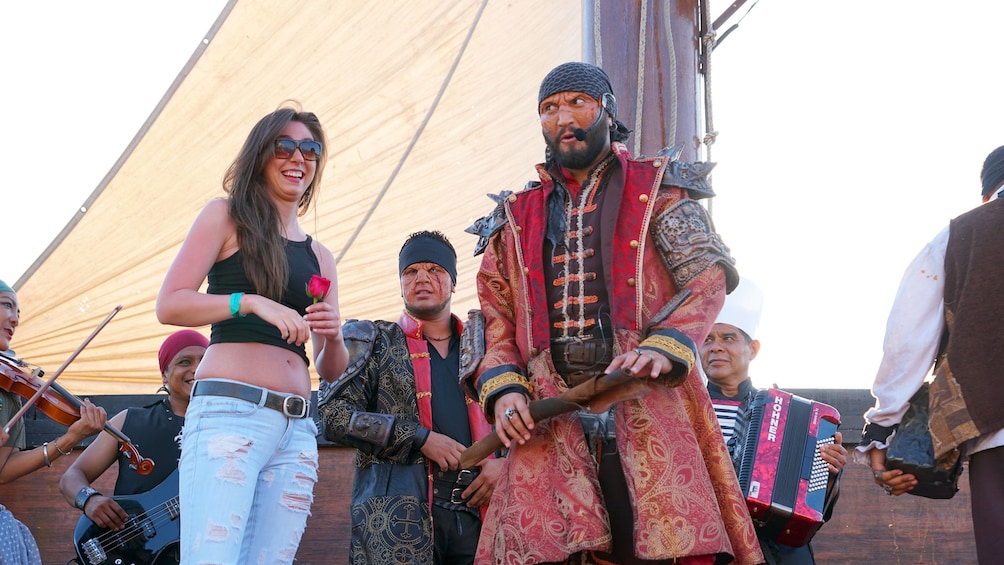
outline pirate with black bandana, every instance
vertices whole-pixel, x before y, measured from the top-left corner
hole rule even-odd
[[[331,385],[321,384],[319,409],[328,438],[357,448],[356,468],[351,510],[353,524],[350,563],[386,563],[391,555],[394,563],[473,563],[481,525],[481,510],[489,501],[502,463],[491,458],[472,468],[459,469],[460,454],[471,444],[491,432],[478,404],[466,399],[458,381],[461,364],[461,336],[464,324],[449,311],[457,276],[455,250],[442,233],[426,231],[411,235],[399,251],[399,271],[404,310],[397,322],[351,320],[342,327],[351,360],[345,373]]]
[[[477,251],[485,253],[478,276],[479,297],[486,319],[485,358],[467,384],[510,452],[483,528],[477,560],[501,563],[711,563],[730,555],[739,563],[757,563],[762,557],[697,366],[697,351],[729,290],[739,280],[731,257],[697,199],[713,195],[707,177],[710,165],[680,162],[667,152],[650,159],[633,159],[622,142],[630,132],[617,118],[617,105],[608,75],[600,68],[584,63],[567,63],[552,70],[539,87],[538,110],[547,151],[545,162],[536,168],[541,179],[515,194],[499,194],[497,210],[468,229],[480,236]],[[595,400],[581,410],[534,422],[528,402],[558,396],[568,388],[621,371],[629,378],[613,395]]]

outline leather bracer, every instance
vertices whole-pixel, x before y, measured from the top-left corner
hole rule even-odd
[[[353,438],[381,447],[387,446],[395,421],[395,416],[388,414],[361,412],[354,412],[350,420],[346,435]]]

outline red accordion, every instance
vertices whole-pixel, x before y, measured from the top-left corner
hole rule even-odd
[[[833,443],[840,420],[839,413],[834,407],[802,398],[777,389],[769,389],[756,392],[746,414],[738,417],[733,458],[743,493],[754,524],[779,543],[790,546],[804,546],[822,525],[828,475],[827,463],[820,457],[819,446]]]

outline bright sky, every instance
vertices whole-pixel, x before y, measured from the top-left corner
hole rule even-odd
[[[878,365],[886,317],[902,272],[911,259],[950,219],[979,203],[979,169],[986,154],[1004,142],[1000,33],[1004,4],[998,0],[976,0],[954,4],[924,0],[849,1],[761,0],[715,52],[712,67],[713,117],[719,136],[710,153],[716,163],[713,217],[742,271],[764,288],[765,304],[759,335],[763,348],[751,371],[757,386],[868,388]],[[225,0],[178,0],[156,2],[55,0],[48,2],[4,3],[0,8],[0,49],[5,55],[0,104],[8,114],[0,144],[0,168],[9,172],[3,191],[8,244],[0,277],[12,285],[61,231],[115,163],[188,60],[225,5]],[[715,18],[729,2],[717,0],[711,10]]]
[[[762,348],[750,371],[756,386],[869,388],[878,367],[887,316],[902,275],[909,262],[953,217],[980,204],[980,168],[987,153],[1004,144],[1000,26],[1004,19],[1004,3],[994,0],[949,3],[921,0],[826,2],[799,0],[761,0],[715,51],[712,67],[713,116],[719,136],[710,156],[716,162],[713,212],[717,227],[732,250],[742,274],[758,282],[766,297],[759,334]]]
[[[164,0],[137,2],[129,0],[102,0],[98,1],[54,0],[43,2],[4,2],[0,7],[0,50],[4,55],[0,105],[7,114],[0,139],[0,169],[8,171],[3,193],[7,247],[0,268],[0,278],[12,286],[59,234],[108,173],[160,101],[226,5],[225,0]]]

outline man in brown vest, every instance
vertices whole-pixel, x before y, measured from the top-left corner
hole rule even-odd
[[[938,360],[930,390],[930,427],[935,459],[957,455],[968,459],[974,530],[979,562],[996,562],[1004,552],[1004,482],[999,479],[1004,466],[1004,390],[1001,384],[1004,350],[998,343],[1004,331],[1004,249],[998,243],[1004,216],[1004,154],[1004,145],[988,154],[981,173],[983,205],[956,218],[914,259],[904,276],[888,321],[883,359],[871,391],[877,404],[865,413],[866,425],[860,447],[855,450],[855,461],[871,465],[877,483],[893,496],[912,490],[918,483],[914,475],[886,468],[886,449],[891,435],[903,418],[911,397],[920,389],[934,359]]]

